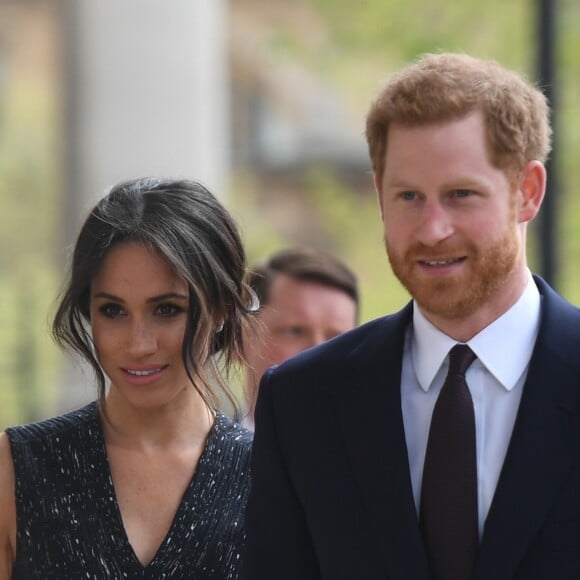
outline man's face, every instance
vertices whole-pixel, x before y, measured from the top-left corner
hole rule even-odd
[[[524,230],[518,215],[518,194],[512,190],[506,174],[491,164],[486,146],[483,115],[479,112],[474,112],[458,120],[416,127],[394,125],[389,128],[385,169],[382,181],[377,186],[384,225],[387,252],[394,272],[432,322],[441,327],[441,323],[466,319],[483,314],[492,320],[515,301],[521,290],[522,277],[526,269],[523,248]]]
[[[356,323],[356,305],[353,299],[341,290],[313,282],[299,281],[285,274],[278,274],[272,281],[268,303],[264,305],[259,316],[264,329],[263,335],[255,339],[248,350],[249,365],[254,379],[249,381],[256,389],[260,378],[269,367],[282,362],[294,355],[310,347],[314,346],[355,327]]]

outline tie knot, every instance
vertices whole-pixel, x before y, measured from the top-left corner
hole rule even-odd
[[[449,351],[449,366],[448,375],[456,374],[463,376],[476,357],[475,353],[471,349],[467,344],[457,344]]]

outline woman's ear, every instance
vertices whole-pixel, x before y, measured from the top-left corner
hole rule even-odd
[[[538,160],[527,163],[524,167],[520,177],[518,192],[518,220],[520,223],[532,221],[539,212],[545,193],[546,183],[546,171],[544,165]]]

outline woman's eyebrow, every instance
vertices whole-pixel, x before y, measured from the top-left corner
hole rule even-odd
[[[157,302],[165,300],[172,299],[183,301],[188,301],[188,296],[184,294],[170,292],[148,298],[146,302],[149,303]],[[124,298],[105,292],[99,292],[94,295],[94,298],[100,298],[109,300],[121,303],[125,302]]]

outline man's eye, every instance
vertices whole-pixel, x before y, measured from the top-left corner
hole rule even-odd
[[[297,337],[301,335],[302,333],[302,328],[301,328],[297,326],[287,326],[289,327],[284,327],[281,329],[281,333],[287,336],[292,337]]]
[[[99,309],[99,310],[103,315],[109,318],[116,318],[121,316],[125,314],[124,309],[118,304],[112,303],[103,304]]]
[[[464,189],[458,189],[453,192],[453,195],[458,198],[465,198],[469,197],[474,193],[470,190]]]
[[[417,195],[415,192],[411,191],[402,191],[400,195],[403,200],[408,201],[412,201],[416,199]]]
[[[177,315],[183,312],[183,308],[179,306],[169,303],[162,303],[157,306],[156,310],[156,314],[165,317],[172,317]]]

